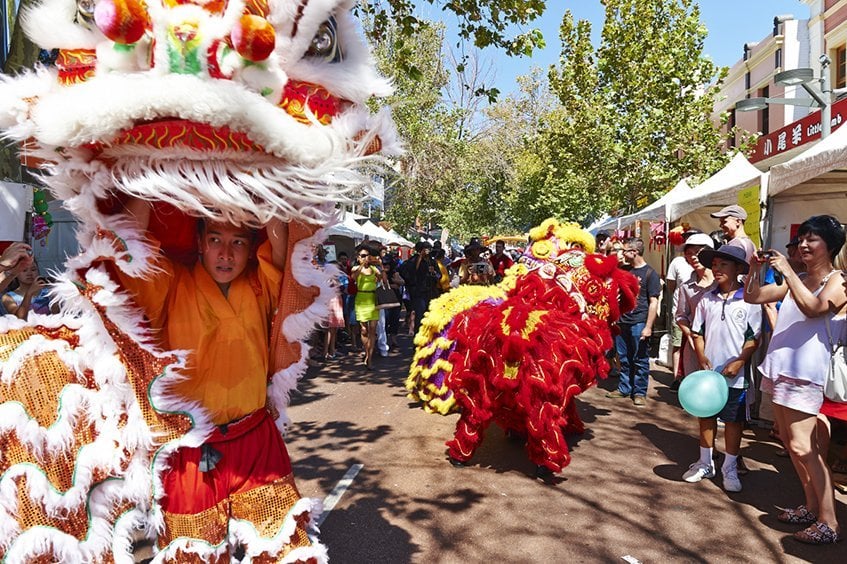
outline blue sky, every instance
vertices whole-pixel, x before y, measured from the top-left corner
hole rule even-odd
[[[792,14],[798,19],[808,18],[808,7],[799,0],[700,0],[701,17],[709,32],[705,45],[705,51],[719,66],[731,66],[742,57],[744,43],[761,40],[772,32],[774,15]],[[570,9],[576,19],[588,19],[592,24],[592,31],[596,42],[603,25],[604,11],[599,0],[547,0],[547,9],[543,17],[528,28],[539,28],[543,32],[547,46],[543,51],[538,52],[531,58],[512,58],[493,50],[487,50],[483,57],[495,65],[495,85],[504,95],[516,90],[515,77],[526,74],[532,66],[546,68],[556,62],[560,49],[558,30],[564,11]],[[422,17],[435,19],[442,13],[427,6],[420,9]]]

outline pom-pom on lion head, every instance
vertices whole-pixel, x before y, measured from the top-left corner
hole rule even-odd
[[[576,249],[589,253],[593,253],[595,245],[594,238],[586,231],[574,223],[562,223],[553,218],[546,220],[540,225],[531,229],[529,233],[530,240],[520,261],[532,265],[543,262],[556,262],[569,251]]]

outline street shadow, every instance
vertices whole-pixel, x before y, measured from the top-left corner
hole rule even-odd
[[[380,486],[380,471],[366,467],[357,475],[353,487],[355,491],[355,501],[344,507],[334,509],[326,518],[321,527],[320,540],[327,547],[330,561],[337,562],[367,562],[392,564],[399,562],[412,562],[420,551],[412,540],[412,535],[401,527],[391,523],[386,515],[409,514],[409,507],[412,500],[393,494]],[[335,554],[335,550],[344,551]]]

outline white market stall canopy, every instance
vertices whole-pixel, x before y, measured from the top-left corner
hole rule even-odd
[[[768,193],[771,198],[771,246],[781,252],[791,236],[791,228],[801,223],[813,215],[828,214],[836,217],[843,222],[847,219],[847,128],[842,127],[807,150],[791,159],[770,169]]]
[[[661,197],[652,204],[637,212],[623,217],[619,219],[619,226],[622,228],[640,221],[665,221],[667,218],[667,213],[671,204],[675,202],[683,200],[691,195],[692,190],[688,183],[684,179],[679,181],[676,186]]]
[[[415,244],[400,235],[394,230],[387,231],[391,237],[390,245],[395,245],[403,247],[408,247],[413,248]]]
[[[668,207],[668,221],[675,221],[704,208],[718,208],[728,205],[737,203],[739,191],[761,183],[762,173],[745,158],[743,154],[737,153],[725,167],[703,182],[692,189],[686,197],[678,201],[670,203]]]
[[[342,222],[341,222],[330,227],[325,232],[327,236],[338,236],[351,238],[355,240],[361,240],[365,238],[366,233],[355,219],[355,215],[345,211]]]
[[[814,181],[822,185],[836,185],[836,190],[843,193],[844,189],[847,170],[847,128],[839,128],[829,136],[819,142],[814,146],[784,163],[773,166],[770,170],[770,176],[768,194],[772,197],[784,191],[808,181]]]
[[[361,227],[370,240],[374,240],[386,245],[390,244],[392,239],[393,238],[389,232],[368,220],[363,223]]]
[[[33,201],[33,189],[29,185],[0,181],[0,241],[25,241],[25,234],[26,214],[31,210]]]

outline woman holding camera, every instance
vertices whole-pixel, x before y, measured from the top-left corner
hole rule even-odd
[[[32,258],[29,265],[22,268],[16,277],[17,287],[5,293],[2,298],[2,304],[7,313],[22,319],[26,319],[30,311],[41,314],[51,314],[48,291],[48,281],[39,275],[39,271],[36,261]]]
[[[760,252],[751,259],[745,298],[749,303],[763,304],[783,300],[766,356],[759,369],[763,376],[761,390],[772,394],[776,422],[804,491],[805,504],[785,510],[776,517],[783,522],[809,526],[793,535],[797,540],[811,544],[830,544],[840,539],[840,530],[836,517],[832,477],[826,460],[829,431],[825,419],[817,417],[824,399],[823,385],[828,369],[830,356],[825,316],[833,317],[843,312],[847,301],[839,272],[833,267],[833,261],[845,242],[845,234],[838,220],[831,216],[813,216],[802,223],[798,231],[798,249],[807,272],[798,274],[792,269],[786,257],[777,251]],[[782,277],[781,284],[762,285],[760,272],[766,263]],[[844,317],[834,317],[831,327],[833,334],[844,334]]]
[[[365,356],[364,363],[369,371],[373,368],[372,360],[377,337],[376,332],[379,315],[376,299],[376,290],[379,283],[388,288],[388,282],[384,272],[381,267],[380,250],[378,245],[367,240],[356,248],[357,258],[357,265],[352,268],[351,275],[356,282],[357,290],[355,297],[355,314],[360,327]]]
[[[459,270],[460,284],[483,285],[492,284],[495,274],[494,270],[489,261],[481,257],[483,251],[487,249],[481,244],[477,238],[472,238],[470,243],[464,249],[465,258]]]

